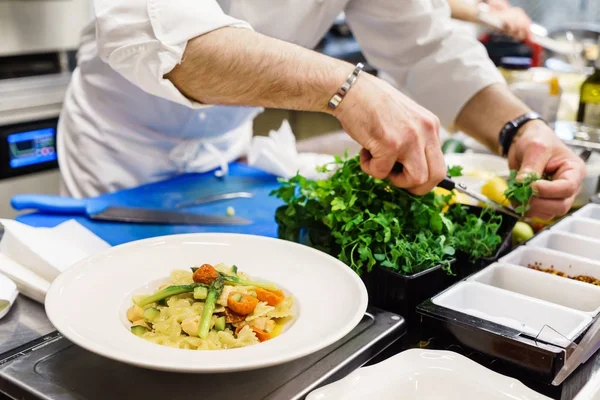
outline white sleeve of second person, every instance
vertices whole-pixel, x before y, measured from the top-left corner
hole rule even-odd
[[[194,108],[200,108],[204,106],[186,97],[164,76],[181,62],[187,42],[191,39],[223,27],[236,27],[252,29],[249,24],[226,15],[215,0],[95,0],[96,32],[99,56],[115,70],[143,90],[153,95]]]
[[[351,0],[346,11],[346,17],[369,63],[379,70],[391,75],[402,91],[414,100],[437,115],[443,126],[453,130],[456,118],[466,103],[479,91],[492,84],[505,81],[489,58],[485,49],[476,39],[460,33],[453,29],[449,6],[446,0]]]

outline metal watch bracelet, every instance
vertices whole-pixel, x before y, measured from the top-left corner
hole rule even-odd
[[[344,83],[331,98],[328,103],[328,107],[333,110],[337,108],[353,85],[362,71],[364,66],[362,63],[358,63],[352,73],[348,77]]]

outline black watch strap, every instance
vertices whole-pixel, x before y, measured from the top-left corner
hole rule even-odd
[[[511,145],[513,140],[520,128],[528,122],[534,120],[544,120],[538,113],[533,112],[529,112],[518,117],[512,120],[505,124],[501,131],[499,136],[499,140],[501,151],[503,156],[507,156]]]

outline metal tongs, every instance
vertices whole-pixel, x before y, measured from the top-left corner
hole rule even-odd
[[[455,190],[485,204],[495,210],[520,220],[522,217],[511,208],[498,203],[479,193],[470,190],[463,184],[456,182],[449,177],[446,177],[436,186],[450,191]],[[397,162],[393,168],[392,172],[396,174],[401,173],[403,169],[403,165]]]

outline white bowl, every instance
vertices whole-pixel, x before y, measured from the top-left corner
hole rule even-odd
[[[437,399],[452,400],[549,400],[549,398],[533,391],[517,380],[498,374],[455,352],[410,349],[375,365],[359,369],[343,379],[316,390],[308,395],[307,400],[361,400],[365,399],[392,400],[400,399],[407,400]]]
[[[352,270],[337,259],[309,247],[286,241],[249,235],[227,234],[190,234],[168,236],[138,241],[115,247],[81,262],[70,268],[55,280],[46,296],[46,309],[49,319],[60,332],[77,345],[109,358],[142,367],[166,371],[214,373],[255,369],[283,363],[314,353],[339,340],[353,329],[363,316],[367,305],[367,294],[364,284]],[[139,293],[141,288],[153,289],[175,269],[187,269],[195,265],[206,263],[234,265],[253,278],[273,282],[294,297],[297,311],[294,319],[281,335],[262,343],[243,348],[207,351],[178,349],[155,344],[134,335],[130,332],[125,313],[131,302],[132,294]]]

